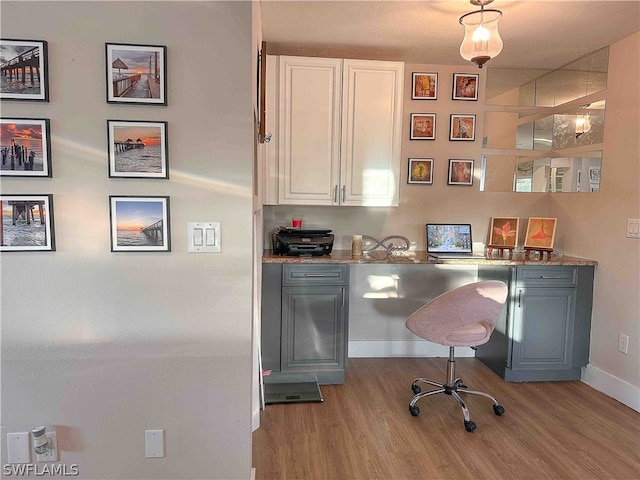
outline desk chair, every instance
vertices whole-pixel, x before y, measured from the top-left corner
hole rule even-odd
[[[449,357],[447,365],[447,382],[443,384],[424,378],[418,378],[414,380],[411,387],[415,395],[409,405],[410,415],[417,416],[421,410],[415,405],[420,399],[432,395],[442,393],[453,396],[461,407],[464,415],[464,427],[470,432],[476,429],[476,424],[470,420],[470,414],[459,393],[484,396],[493,401],[494,413],[499,416],[504,414],[505,410],[494,397],[486,393],[468,389],[461,378],[455,378],[455,362],[454,353],[455,347],[482,345],[488,341],[495,327],[507,298],[507,286],[501,281],[482,281],[460,287],[440,295],[415,311],[406,321],[406,327],[414,334],[424,339],[444,345],[449,346]],[[422,382],[438,388],[430,391],[423,392],[416,382]]]

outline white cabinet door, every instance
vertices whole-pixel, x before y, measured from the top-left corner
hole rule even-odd
[[[343,94],[341,156],[341,179],[340,204],[345,205],[398,206],[401,155],[403,84],[404,64],[399,62],[391,62],[355,60],[344,60],[343,71]]]
[[[337,202],[339,177],[340,121],[342,90],[342,60],[318,58],[281,56],[279,60],[279,122],[278,135],[279,179],[278,198],[280,204],[319,205],[331,205]]]

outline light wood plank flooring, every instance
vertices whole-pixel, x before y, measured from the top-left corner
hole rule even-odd
[[[408,404],[413,395],[409,387],[415,377],[425,377],[440,381],[446,376],[446,358],[377,358],[373,359],[349,359],[345,385],[322,385],[323,403],[269,405],[261,416],[261,427],[253,433],[253,461],[257,480],[314,479],[510,479],[640,479],[640,414],[580,382],[506,383],[475,358],[462,358],[457,361],[457,373],[470,388],[492,393],[506,409],[505,415],[498,417],[493,412],[491,400],[469,395],[463,397],[478,428],[471,434],[464,429],[462,412],[452,397],[441,394],[422,399],[418,404],[421,410],[419,417],[412,417],[408,411]]]

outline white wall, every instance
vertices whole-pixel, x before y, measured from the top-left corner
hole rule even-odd
[[[53,179],[1,178],[2,193],[53,193],[57,252],[1,253],[2,372],[2,436],[43,424],[57,427],[62,464],[78,464],[80,479],[249,478],[251,461],[252,156],[253,152],[251,3],[245,2],[191,1],[171,2],[2,2],[1,37],[48,40],[50,103],[2,102],[2,116],[51,118]],[[168,50],[168,106],[108,105],[105,100],[105,42],[166,45]],[[168,120],[170,180],[109,179],[107,173],[106,119]],[[172,253],[110,253],[108,195],[167,195],[171,196]],[[186,254],[187,221],[221,221],[222,254]],[[166,430],[166,458],[144,459],[144,429]],[[2,463],[6,463],[6,447],[2,441]]]
[[[565,236],[565,251],[595,259],[600,263],[596,269],[590,359],[590,364],[586,373],[586,382],[640,411],[640,285],[640,240],[625,237],[627,218],[640,218],[640,95],[637,88],[629,88],[629,74],[640,71],[640,32],[613,44],[610,49],[606,105],[606,119],[600,192],[596,194],[551,195],[552,202],[549,214],[558,218],[558,224]],[[617,351],[618,335],[621,331],[630,336],[629,349],[626,355]]]

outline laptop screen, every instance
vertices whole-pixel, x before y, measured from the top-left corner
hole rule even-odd
[[[427,248],[427,253],[472,253],[472,245],[471,224],[426,224]]]

